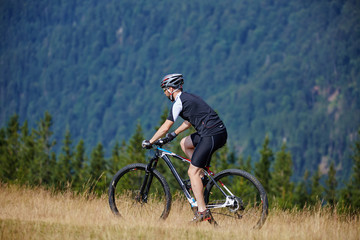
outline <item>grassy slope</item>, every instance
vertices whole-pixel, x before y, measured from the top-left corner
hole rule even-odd
[[[360,234],[360,228],[359,219],[345,219],[334,213],[324,210],[312,212],[306,210],[299,212],[285,212],[277,210],[272,210],[266,223],[261,230],[250,230],[240,226],[236,228],[228,228],[224,226],[214,228],[206,222],[195,226],[188,224],[192,214],[186,202],[180,201],[174,201],[169,218],[165,221],[159,221],[156,216],[144,215],[125,220],[114,217],[108,208],[107,195],[100,198],[91,198],[83,196],[75,196],[71,193],[54,194],[43,189],[31,189],[0,185],[0,239],[137,239],[228,239],[232,238],[243,239],[357,239]]]

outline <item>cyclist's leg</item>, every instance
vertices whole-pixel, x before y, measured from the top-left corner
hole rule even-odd
[[[180,145],[184,153],[185,153],[188,158],[189,159],[191,160],[195,147],[193,144],[193,143],[190,136],[188,136],[184,138],[180,141]]]
[[[199,212],[202,212],[206,210],[206,207],[204,199],[204,187],[201,178],[204,174],[203,172],[203,168],[197,167],[191,164],[190,165],[188,170],[188,174],[190,178],[192,190],[197,201],[198,209]]]
[[[212,137],[204,137],[200,138],[199,135],[194,134],[190,137],[194,143],[195,147],[188,172],[190,178],[192,190],[197,201],[198,209],[199,212],[205,211],[206,207],[203,195],[204,191],[204,187],[201,179],[204,175],[203,169],[209,161],[211,157],[214,147],[214,142]]]
[[[192,189],[198,204],[198,211],[202,211],[206,210],[205,202],[203,197],[204,187],[201,179],[204,175],[203,168],[210,165],[210,162],[212,154],[226,143],[227,135],[225,131],[224,133],[213,136],[206,137],[202,137],[197,139],[198,135],[192,134],[191,138],[195,145],[195,149],[192,156],[191,163],[190,168],[189,166],[188,174],[190,178]]]

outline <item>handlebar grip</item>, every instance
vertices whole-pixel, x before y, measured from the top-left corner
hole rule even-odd
[[[163,145],[169,142],[168,138],[166,137],[164,138],[159,139],[153,143],[156,145]]]

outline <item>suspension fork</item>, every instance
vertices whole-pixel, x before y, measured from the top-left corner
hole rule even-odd
[[[139,201],[143,201],[141,202],[147,203],[148,195],[150,188],[154,175],[152,174],[151,173],[152,170],[156,168],[158,161],[158,157],[156,154],[150,161],[145,170],[145,176],[143,182],[141,186],[139,198],[140,197],[142,198],[137,200]]]

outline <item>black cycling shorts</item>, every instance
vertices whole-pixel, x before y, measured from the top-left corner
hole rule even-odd
[[[216,135],[212,136],[205,137],[201,137],[198,133],[194,133],[190,135],[193,144],[195,148],[193,155],[192,154],[191,164],[195,166],[200,168],[209,167],[210,165],[211,157],[214,152],[223,146],[224,146],[227,140],[227,134],[226,129],[225,131]]]

